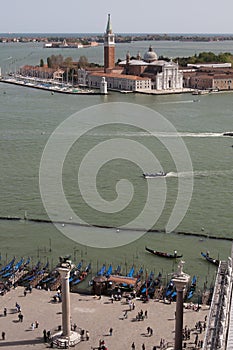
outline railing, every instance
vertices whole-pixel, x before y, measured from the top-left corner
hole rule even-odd
[[[210,310],[206,333],[202,349],[204,350],[208,350],[225,349],[226,338],[229,318],[229,314],[231,291],[231,263],[229,260],[229,264],[226,262],[220,262],[217,274]]]

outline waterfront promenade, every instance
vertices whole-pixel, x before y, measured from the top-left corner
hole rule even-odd
[[[28,82],[26,78],[20,77],[19,79],[11,77],[3,78],[0,79],[0,82],[3,83],[11,84],[30,88],[34,88],[42,90],[46,90],[52,92],[67,94],[78,95],[102,95],[99,89],[95,90],[79,88],[73,88],[70,86],[62,86],[61,83],[59,87],[56,82],[52,84],[50,80],[36,80],[31,78]],[[187,88],[181,88],[183,89],[160,90],[155,90],[153,89],[149,90],[147,89],[133,92],[134,93],[139,93],[147,95],[168,95],[175,94],[192,93],[195,89]],[[122,91],[114,89],[109,89],[109,91],[113,91],[121,93],[133,93],[130,91]]]
[[[124,298],[120,301],[114,301],[113,304],[107,296],[100,299],[90,295],[83,295],[71,293],[71,321],[72,325],[76,324],[78,330],[89,330],[90,338],[88,341],[85,339],[75,346],[76,349],[85,350],[98,347],[100,340],[104,340],[108,350],[121,350],[122,348],[131,350],[131,346],[134,341],[137,350],[142,349],[142,344],[145,344],[145,350],[151,349],[156,345],[159,349],[161,338],[164,339],[164,344],[171,345],[174,341],[175,317],[176,303],[166,304],[151,300],[147,304],[139,300],[134,300],[135,306],[135,310],[129,311],[129,306]],[[61,324],[61,303],[53,301],[54,292],[34,289],[24,297],[24,288],[20,287],[9,292],[0,298],[0,339],[2,332],[6,332],[6,336],[5,340],[0,340],[0,348],[7,349],[44,349],[50,346],[43,339],[43,330],[55,332]],[[186,341],[188,349],[195,348],[194,342],[198,334],[198,342],[204,338],[205,332],[200,333],[195,328],[196,322],[204,320],[210,309],[203,306],[198,312],[188,309],[184,309],[184,325],[191,330],[190,339]],[[142,321],[136,321],[136,315],[142,310],[144,315],[146,310],[148,316]],[[18,313],[15,306],[17,302],[20,306],[22,315],[23,315],[23,322],[19,322]],[[33,329],[32,325],[36,320],[39,324],[38,328]],[[147,329],[149,327],[153,329],[152,335],[149,335]],[[7,315],[3,316],[4,308],[7,308]],[[108,335],[111,327],[113,329],[112,336]],[[126,319],[124,316],[126,310],[128,310]]]

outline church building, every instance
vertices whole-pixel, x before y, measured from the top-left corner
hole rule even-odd
[[[140,53],[138,53],[136,59],[130,59],[130,55],[128,51],[125,60],[120,62],[119,65],[124,68],[123,74],[136,75],[143,77],[147,77],[151,79],[151,88],[157,90],[178,90],[183,88],[183,73],[179,69],[178,63],[176,63],[171,60],[169,62],[162,60],[158,60],[157,54],[154,51],[150,45],[149,50],[144,54],[144,55],[142,60]]]
[[[126,59],[120,62],[118,66],[115,65],[115,36],[112,29],[111,18],[109,13],[106,30],[104,36],[104,70],[92,71],[87,71],[80,69],[78,73],[79,77],[79,83],[86,85],[91,88],[100,88],[102,79],[104,76],[108,88],[113,90],[143,92],[150,92],[151,90],[166,91],[172,92],[176,90],[181,91],[183,87],[183,73],[179,70],[178,63],[171,61],[158,60],[157,54],[154,51],[150,45],[149,49],[142,58],[140,54],[138,53],[136,58],[132,59],[130,56],[129,51],[126,55]]]

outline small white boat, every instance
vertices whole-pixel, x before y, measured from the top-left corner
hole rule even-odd
[[[156,173],[143,173],[143,177],[146,178],[153,178],[160,177],[164,177],[168,174],[162,171],[160,171]]]
[[[192,93],[192,95],[201,95],[208,94],[211,92],[208,90],[194,90]]]

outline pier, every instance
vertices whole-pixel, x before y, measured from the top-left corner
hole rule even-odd
[[[64,84],[54,81],[31,78],[20,76],[17,77],[11,76],[7,77],[4,77],[0,78],[0,82],[2,83],[11,84],[19,86],[37,89],[42,90],[49,91],[53,94],[55,93],[59,93],[73,95],[100,95],[104,94],[100,91],[82,88],[77,87],[73,87],[69,84]]]

